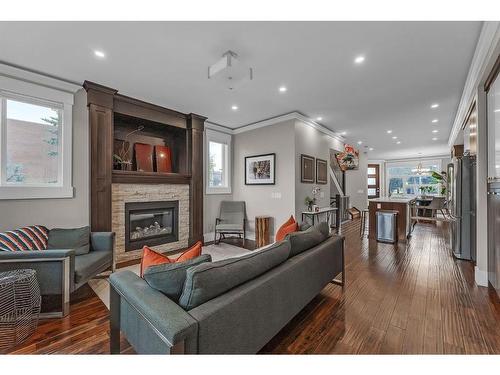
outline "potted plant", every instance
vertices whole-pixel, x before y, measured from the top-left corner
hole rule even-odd
[[[305,205],[307,206],[307,210],[310,211],[312,211],[312,207],[315,202],[315,199],[308,196],[305,199]]]

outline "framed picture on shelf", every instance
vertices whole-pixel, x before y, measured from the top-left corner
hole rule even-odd
[[[275,162],[276,156],[274,152],[270,154],[258,155],[245,157],[245,185],[275,185]]]
[[[301,154],[301,182],[306,183],[314,183],[315,181],[315,158],[311,156],[303,154]]]
[[[316,161],[316,183],[319,184],[327,184],[327,161],[322,159],[317,158]]]

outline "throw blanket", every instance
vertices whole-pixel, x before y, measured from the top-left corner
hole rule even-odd
[[[45,227],[40,225],[35,225],[21,228],[16,230],[0,233],[0,251],[18,251],[41,250],[47,249],[48,237],[49,230]]]

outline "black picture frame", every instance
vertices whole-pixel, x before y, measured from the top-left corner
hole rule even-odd
[[[270,153],[268,154],[262,154],[258,155],[246,156],[244,159],[245,181],[245,185],[275,185],[276,181],[276,153]],[[269,178],[252,178],[248,173],[250,167],[249,163],[260,161],[266,161],[267,158],[269,161]]]
[[[316,183],[319,184],[327,184],[328,182],[328,177],[327,172],[328,174],[328,167],[327,162],[326,160],[317,158],[316,161]]]
[[[311,156],[305,154],[301,154],[301,182],[304,183],[314,183],[315,181],[315,158]]]

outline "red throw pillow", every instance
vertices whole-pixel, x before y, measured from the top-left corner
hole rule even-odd
[[[276,242],[281,241],[283,241],[288,233],[290,233],[297,232],[299,229],[299,224],[295,223],[293,223],[288,226],[284,228],[283,229],[281,232],[276,233]]]
[[[293,224],[297,222],[295,220],[292,214],[289,219],[283,224],[281,226],[278,230],[276,234],[275,241],[277,242],[283,240],[285,236],[288,232],[285,232],[286,228]]]
[[[142,278],[145,271],[149,267],[154,265],[158,265],[168,263],[174,263],[186,261],[192,259],[201,255],[202,247],[201,241],[198,241],[191,247],[185,251],[176,259],[172,259],[167,256],[153,250],[146,246],[143,247],[143,256],[141,262],[140,274]]]

